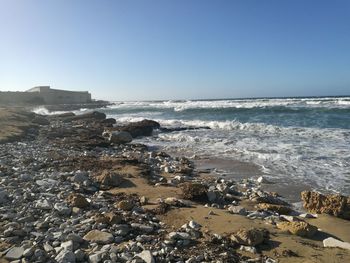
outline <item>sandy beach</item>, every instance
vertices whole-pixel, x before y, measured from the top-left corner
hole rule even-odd
[[[263,181],[264,175],[257,165],[245,162],[220,159],[206,159],[192,160],[178,156],[172,156],[162,151],[151,151],[144,145],[132,142],[132,137],[147,136],[158,126],[150,121],[129,124],[122,127],[113,127],[114,121],[103,114],[94,112],[83,115],[66,114],[57,116],[42,116],[19,110],[0,109],[1,136],[0,141],[0,202],[0,262],[270,262],[350,262],[350,250],[333,247],[324,247],[323,241],[330,237],[350,243],[350,221],[339,217],[347,217],[346,203],[337,216],[318,213],[292,206],[290,202],[302,202],[299,192],[312,190],[300,185],[287,187],[277,181],[267,183]],[[234,172],[228,176],[218,176],[214,171],[229,167]],[[295,222],[305,224],[295,232],[296,227],[290,228]]]

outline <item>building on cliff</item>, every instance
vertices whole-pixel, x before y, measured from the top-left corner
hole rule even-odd
[[[49,105],[64,104],[83,104],[91,102],[91,94],[86,91],[82,92],[61,90],[55,89],[51,89],[50,86],[38,86],[30,89],[24,92],[0,92],[0,103],[5,104],[45,104]]]

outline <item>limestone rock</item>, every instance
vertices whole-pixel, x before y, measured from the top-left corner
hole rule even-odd
[[[343,242],[334,238],[330,237],[325,239],[324,238],[323,243],[324,247],[338,247],[344,249],[350,250],[350,243],[346,242]]]
[[[290,232],[292,234],[297,235],[303,237],[312,237],[317,231],[317,227],[314,226],[305,222],[301,221],[297,222],[298,221],[294,222],[283,222],[277,223],[277,228],[279,228],[281,230]]]
[[[109,142],[117,144],[121,144],[130,143],[132,141],[132,137],[130,133],[125,131],[115,131],[110,133]]]
[[[116,187],[120,185],[123,181],[123,177],[117,173],[105,170],[95,179],[103,186],[108,187]]]
[[[112,234],[107,232],[103,232],[98,230],[92,230],[86,234],[83,238],[85,240],[99,244],[108,244],[112,242],[113,242],[114,238]]]
[[[316,213],[325,213],[336,216],[342,218],[350,220],[350,197],[346,197],[338,194],[330,195],[324,195],[316,192],[308,191],[304,191],[301,193],[301,197],[304,202],[304,206],[309,212]]]
[[[80,194],[71,194],[67,197],[67,201],[71,206],[81,208],[85,208],[89,206],[90,205],[88,201],[87,201],[85,197]]]
[[[239,230],[234,234],[230,236],[231,240],[236,242],[241,245],[248,246],[255,246],[260,244],[264,241],[266,233],[266,230],[256,229],[257,228],[245,229],[243,228]]]
[[[260,209],[267,210],[279,213],[280,214],[288,214],[293,210],[287,206],[279,205],[265,203],[261,203],[256,206]]]

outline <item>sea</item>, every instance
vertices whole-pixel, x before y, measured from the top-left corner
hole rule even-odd
[[[290,183],[310,186],[310,188],[324,192],[332,192],[350,195],[350,96],[344,97],[322,97],[268,98],[205,100],[179,100],[115,102],[107,108],[101,110],[121,123],[151,119],[159,122],[161,126],[170,128],[189,127],[197,129],[182,130],[168,133],[155,132],[153,136],[137,139],[136,141],[166,151],[183,153],[198,159],[216,159],[235,160],[252,163],[258,166],[261,171],[268,180],[282,184],[288,187]],[[230,168],[222,171],[226,176],[230,176]]]

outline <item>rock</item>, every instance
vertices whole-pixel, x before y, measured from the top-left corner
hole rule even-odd
[[[76,172],[73,178],[72,179],[73,182],[79,183],[83,183],[84,181],[88,181],[89,179],[88,175],[86,174],[88,173],[80,172]]]
[[[143,205],[147,205],[149,201],[149,200],[146,196],[142,196],[140,199],[140,204]]]
[[[187,240],[191,239],[191,238],[190,234],[189,234],[185,232],[173,232],[169,233],[168,237],[170,238],[168,239],[175,240]]]
[[[192,183],[189,182],[185,183],[180,186],[182,191],[182,197],[185,199],[201,202],[205,202],[208,200],[207,193],[207,188],[205,185],[198,183]]]
[[[271,204],[265,203],[261,203],[256,206],[260,209],[267,210],[279,213],[280,214],[289,214],[292,210],[292,209],[286,206],[280,205]]]
[[[122,176],[114,172],[108,171],[109,170],[104,170],[100,175],[96,177],[96,181],[100,183],[102,186],[107,187],[116,187],[120,185],[123,181],[124,180]]]
[[[24,251],[24,248],[22,247],[13,247],[6,253],[5,258],[9,260],[16,260],[20,259],[23,255]]]
[[[112,234],[105,232],[104,232],[97,230],[92,230],[86,234],[83,238],[84,240],[99,244],[108,244],[113,242],[114,238]]]
[[[300,222],[281,222],[276,224],[277,228],[283,231],[287,231],[291,233],[292,234],[297,235],[303,237],[312,237],[317,231],[317,227],[314,226],[302,221],[298,221]]]
[[[76,260],[77,261],[79,262],[84,261],[85,255],[84,251],[83,251],[80,249],[79,249],[74,252]]]
[[[188,226],[192,229],[199,230],[202,226],[198,223],[192,220],[188,223]]]
[[[67,241],[70,240],[74,242],[75,243],[83,243],[84,241],[84,240],[80,235],[72,233],[70,233],[67,237],[66,239]]]
[[[303,213],[299,215],[299,217],[304,218],[316,218],[319,216],[316,214]]]
[[[134,205],[133,202],[132,202],[128,200],[121,200],[123,201],[119,201],[116,205],[116,207],[120,209],[125,211],[129,211],[133,209]]]
[[[142,252],[135,255],[135,257],[137,257],[143,260],[143,262],[148,263],[155,263],[155,260],[151,252],[152,251],[147,250],[143,250]]]
[[[325,213],[336,216],[341,218],[350,220],[350,197],[346,197],[338,194],[330,195],[325,195],[315,192],[309,191],[305,191],[301,193],[301,197],[304,202],[303,206],[310,212],[315,213]]]
[[[41,125],[49,125],[50,123],[50,121],[44,117],[39,115],[37,115],[33,118],[35,119],[32,119],[32,123],[38,124]]]
[[[130,133],[125,131],[115,131],[110,133],[109,142],[112,143],[117,144],[121,144],[130,143],[132,141],[132,137]]]
[[[113,213],[114,212],[109,212],[104,214],[96,216],[95,221],[95,222],[100,223],[112,225],[114,224],[118,224],[122,222],[123,218],[121,215]]]
[[[5,190],[1,189],[0,190],[0,204],[4,204],[4,203],[8,202],[9,198],[8,199],[8,194]]]
[[[64,203],[56,203],[54,206],[54,208],[58,213],[59,214],[63,216],[69,216],[73,210]]]
[[[116,130],[122,131],[130,133],[133,138],[139,137],[142,136],[151,136],[153,131],[153,129],[157,129],[160,128],[160,124],[158,122],[151,120],[145,120],[147,119],[137,122],[132,122],[124,126],[120,126],[113,128]]]
[[[55,260],[59,263],[74,263],[76,262],[76,258],[74,253],[70,250],[66,250],[64,249],[59,252],[59,253],[55,258]]]
[[[102,120],[106,119],[106,114],[105,114],[101,112],[93,111],[94,112],[83,113],[85,114],[76,115],[69,117],[65,116],[65,121],[80,120],[89,120],[87,119],[96,120]]]
[[[71,206],[81,208],[85,208],[89,206],[90,204],[85,197],[80,194],[71,193],[67,198],[67,201]]]
[[[260,244],[264,241],[266,233],[266,230],[256,229],[257,228],[245,229],[243,228],[239,230],[234,234],[230,236],[231,240],[236,242],[241,245],[248,246],[255,246]]]
[[[231,206],[228,208],[229,209],[227,210],[233,214],[237,214],[245,216],[249,213],[247,211],[244,207],[240,206]]]
[[[323,246],[326,247],[336,247],[344,249],[350,250],[350,243],[341,241],[331,237],[330,237],[323,240]]]
[[[261,176],[257,179],[257,182],[261,184],[266,184],[270,182],[265,178],[266,177]]]
[[[216,191],[208,191],[207,193],[207,197],[209,202],[215,202],[217,199],[219,195],[218,195]]]
[[[35,207],[39,209],[46,210],[50,210],[52,209],[52,205],[48,200],[44,199],[42,200],[37,200],[35,204]]]

